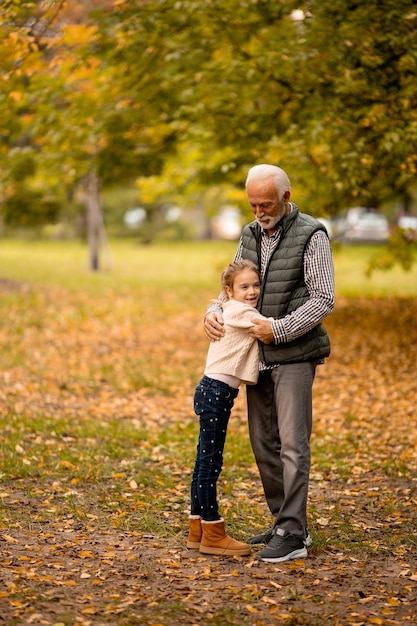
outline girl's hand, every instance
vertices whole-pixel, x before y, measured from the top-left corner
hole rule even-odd
[[[207,314],[204,320],[204,329],[206,337],[211,341],[218,341],[224,336],[225,332],[223,317],[220,312],[212,312]]]

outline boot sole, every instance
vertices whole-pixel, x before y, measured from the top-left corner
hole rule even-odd
[[[186,547],[188,548],[186,549],[199,549],[201,544],[198,542],[187,541]]]
[[[248,549],[233,550],[221,548],[209,547],[204,547],[200,546],[200,553],[210,555],[228,556],[232,556],[236,555],[239,556],[245,556],[250,554],[251,552],[250,548]]]

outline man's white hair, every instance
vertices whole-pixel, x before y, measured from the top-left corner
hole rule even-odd
[[[246,180],[246,189],[250,181],[257,180],[265,180],[273,177],[281,201],[286,191],[291,191],[291,187],[289,177],[283,169],[277,166],[269,164],[260,164],[252,167],[248,172]]]

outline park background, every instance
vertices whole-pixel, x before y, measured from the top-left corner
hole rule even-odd
[[[416,570],[416,306],[415,233],[396,228],[398,216],[416,212],[416,9],[412,2],[267,2],[263,0],[118,2],[4,2],[0,8],[0,204],[1,226],[0,257],[1,318],[0,619],[8,625],[190,624],[393,625],[415,622]],[[242,224],[250,218],[242,185],[249,166],[261,162],[278,162],[291,174],[294,200],[303,211],[328,219],[351,206],[369,206],[384,213],[392,225],[391,239],[381,246],[333,244],[337,288],[336,308],[326,321],[333,353],[317,374],[309,519],[313,545],[308,559],[274,566],[249,559],[207,558],[184,548],[187,526],[188,490],[198,428],[192,408],[193,390],[202,373],[207,345],[201,322],[208,301],[219,292],[219,273],[232,258],[237,242],[215,240],[207,226],[223,205],[240,208]],[[221,508],[235,536],[242,539],[270,523],[246,432],[245,394],[242,388],[231,421],[220,488]],[[127,212],[139,208],[146,219],[134,230],[123,220]]]

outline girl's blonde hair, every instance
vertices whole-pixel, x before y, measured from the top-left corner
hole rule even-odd
[[[246,270],[250,270],[255,272],[261,281],[261,275],[259,269],[257,265],[251,261],[246,259],[241,260],[232,262],[223,272],[221,278],[221,283],[224,296],[225,296],[225,300],[229,299],[226,293],[225,287],[233,288],[235,277],[241,272]]]

